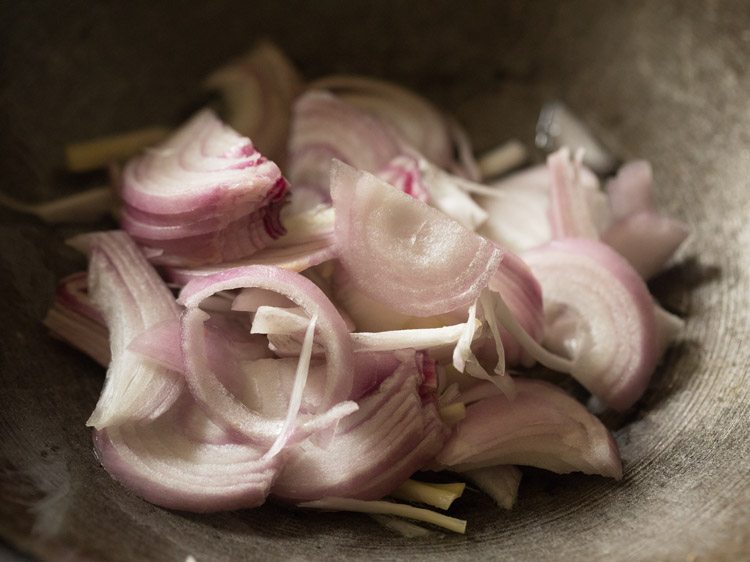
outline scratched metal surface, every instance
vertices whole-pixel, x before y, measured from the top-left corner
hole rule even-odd
[[[190,553],[198,560],[404,559],[509,560],[684,560],[747,559],[750,548],[750,401],[749,385],[750,217],[750,5],[744,2],[429,2],[272,2],[260,4],[222,0],[207,4],[76,2],[0,3],[0,189],[33,202],[84,185],[55,173],[65,141],[176,119],[207,72],[263,35],[274,39],[289,53],[308,77],[343,70],[382,75],[412,86],[459,115],[481,150],[514,135],[530,142],[534,118],[542,100],[560,97],[589,122],[622,157],[649,157],[654,165],[661,205],[690,224],[694,233],[673,268],[652,284],[667,307],[685,316],[688,325],[682,343],[669,352],[642,402],[629,415],[612,420],[625,462],[624,481],[527,473],[516,510],[500,513],[482,496],[470,494],[456,506],[455,515],[470,519],[468,535],[411,540],[396,538],[364,517],[346,515],[308,515],[271,504],[252,511],[206,516],[172,513],[146,504],[111,481],[95,462],[84,421],[95,403],[103,376],[95,365],[47,336],[40,323],[58,277],[82,265],[61,242],[74,228],[49,227],[0,209],[0,457],[0,535],[7,545],[0,554],[49,560],[182,561]]]

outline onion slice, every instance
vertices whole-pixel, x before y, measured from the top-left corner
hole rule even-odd
[[[400,312],[415,316],[429,316],[451,311],[473,302],[497,269],[502,258],[502,251],[436,210],[394,189],[374,176],[337,161],[333,166],[331,182],[336,219],[335,233],[341,261],[350,274],[353,283],[369,297]]]
[[[300,188],[314,190],[320,194],[320,202],[330,201],[329,190],[330,171],[332,159],[338,159],[358,168],[375,174],[393,158],[402,153],[402,147],[396,132],[380,119],[324,91],[310,91],[297,99],[294,109],[294,118],[290,135],[288,175],[296,193]]]
[[[156,418],[170,407],[179,395],[184,383],[176,372],[146,361],[128,349],[130,342],[141,333],[161,322],[177,319],[178,307],[171,293],[127,234],[118,231],[87,235],[90,251],[88,286],[91,299],[103,316],[109,331],[112,358],[100,398],[87,424],[99,429],[132,420]]]
[[[206,81],[205,88],[221,91],[226,109],[228,123],[241,134],[250,138],[259,149],[277,162],[282,162],[285,155],[291,117],[292,102],[303,89],[302,79],[292,63],[279,48],[267,41],[262,41],[246,54],[212,73]]]
[[[423,403],[419,391],[422,380],[415,361],[415,355],[411,354],[410,359],[405,361],[372,392],[358,400],[360,410],[340,422],[330,441],[325,448],[307,441],[290,451],[288,461],[273,488],[274,495],[287,501],[297,502],[333,496],[352,497],[362,499],[376,499],[388,494],[405,481],[410,475],[428,462],[442,447],[447,431],[439,418],[434,403]]]
[[[474,469],[463,472],[464,476],[479,487],[482,491],[491,497],[500,507],[510,510],[516,501],[522,473],[518,468],[512,465],[499,465],[495,466]]]
[[[581,404],[556,386],[544,382],[516,377],[517,396],[512,401],[500,395],[483,399],[468,406],[465,419],[460,422],[436,460],[441,465],[462,471],[502,464],[529,465],[561,473],[578,471],[621,479],[622,475],[621,463],[614,440],[608,430]]]
[[[570,373],[590,391],[606,404],[618,410],[627,409],[639,398],[645,389],[658,361],[659,350],[653,301],[642,279],[623,258],[606,245],[599,242],[580,239],[565,239],[552,242],[546,246],[526,253],[524,257],[542,286],[544,294],[547,332],[546,342],[559,352],[565,351],[572,360]]]
[[[150,423],[130,423],[94,432],[94,442],[99,460],[112,477],[151,503],[167,508],[197,512],[210,512],[254,507],[263,504],[282,461],[281,455],[271,458],[263,455],[265,449],[244,443],[228,440],[216,442],[206,435],[194,435],[192,430],[199,426],[210,427],[210,423],[189,397],[185,397],[178,405],[165,415]]]
[[[203,300],[221,291],[249,288],[258,288],[277,292],[305,310],[308,315],[317,315],[320,340],[326,350],[327,361],[325,391],[316,413],[322,414],[338,403],[340,408],[321,418],[321,423],[338,412],[351,412],[351,403],[339,404],[348,398],[352,388],[353,356],[345,322],[321,290],[310,281],[298,274],[277,268],[262,266],[249,266],[224,271],[211,276],[190,281],[181,292],[179,301],[186,306],[181,322],[182,343],[186,369],[186,379],[193,395],[221,423],[255,439],[274,440],[280,429],[276,420],[270,420],[251,410],[230,394],[210,368],[204,355],[205,343],[203,324],[208,316],[198,308]]]
[[[487,221],[488,215],[469,195],[473,188],[473,183],[466,179],[446,172],[419,155],[403,155],[395,158],[377,174],[380,178],[407,194],[438,209],[468,229],[475,230]]]
[[[450,133],[447,122],[440,111],[428,100],[396,84],[362,76],[335,75],[322,78],[312,83],[311,88],[326,89],[346,102],[378,118],[392,127],[407,146],[414,148],[441,167],[448,167],[452,161],[452,150]]]
[[[591,216],[585,193],[580,185],[580,180],[582,165],[582,153],[578,152],[572,163],[569,149],[562,148],[548,157],[547,163],[551,177],[549,213],[553,238],[578,237],[583,238],[598,239],[598,232]]]
[[[295,272],[301,272],[320,264],[335,259],[337,252],[333,237],[327,237],[287,247],[267,247],[244,259],[210,266],[192,267],[170,266],[162,268],[168,281],[177,285],[183,286],[194,280],[219,274],[225,270],[251,266],[261,266],[276,267]]]

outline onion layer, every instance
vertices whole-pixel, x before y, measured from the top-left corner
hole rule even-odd
[[[557,387],[544,382],[516,377],[517,396],[512,401],[500,395],[483,399],[468,406],[465,419],[460,422],[436,460],[441,465],[462,471],[502,464],[530,465],[560,473],[579,471],[589,474],[598,474],[619,479],[622,475],[621,464],[615,443],[609,431],[584,406]]]
[[[163,263],[196,265],[237,259],[253,253],[284,233],[279,221],[279,213],[287,187],[278,167],[259,153],[250,140],[241,136],[222,123],[211,110],[204,110],[194,117],[163,144],[128,163],[122,175],[122,196],[125,203],[122,219],[123,226],[140,244],[164,250],[164,255],[159,258]]]
[[[627,409],[639,398],[645,389],[658,360],[657,336],[653,302],[647,288],[640,277],[624,259],[606,245],[598,242],[580,239],[562,239],[527,253],[524,257],[542,286],[545,298],[546,328],[545,342],[556,351],[572,357],[572,375],[591,392],[608,405],[619,410]]]
[[[289,458],[273,489],[273,494],[285,500],[297,502],[335,496],[363,499],[376,499],[388,494],[406,480],[411,474],[424,465],[439,451],[446,436],[446,429],[440,420],[434,404],[430,402],[423,404],[419,391],[422,380],[412,353],[411,359],[402,364],[374,391],[359,400],[359,411],[340,422],[330,442],[324,449],[310,442],[303,443],[290,452]]]
[[[340,161],[333,166],[331,183],[336,219],[335,233],[341,261],[350,274],[353,283],[369,297],[400,312],[415,316],[429,316],[451,311],[470,304],[487,284],[502,260],[502,251],[436,210],[398,191],[370,174],[359,172]]]
[[[267,458],[263,456],[264,450],[248,444],[226,440],[216,442],[207,435],[193,432],[196,427],[210,427],[211,423],[187,396],[178,406],[152,423],[130,423],[95,432],[94,443],[100,461],[111,476],[153,504],[172,509],[200,512],[208,512],[255,507],[264,502],[282,461],[281,457]]]
[[[265,418],[251,410],[229,393],[209,367],[205,357],[205,342],[203,324],[207,318],[206,314],[198,308],[202,301],[218,292],[253,287],[277,292],[302,308],[309,315],[317,315],[320,339],[326,350],[327,368],[325,391],[316,413],[322,414],[330,408],[348,398],[352,388],[353,356],[345,322],[321,290],[310,281],[300,275],[281,269],[264,266],[249,266],[224,271],[211,276],[191,281],[181,292],[180,302],[186,306],[181,322],[182,343],[186,369],[185,376],[191,391],[198,401],[207,407],[212,417],[229,427],[255,439],[266,440],[275,438],[279,430],[278,421]]]
[[[100,399],[87,424],[99,429],[128,421],[156,417],[168,409],[177,398],[183,385],[181,377],[173,371],[148,362],[128,349],[130,342],[137,336],[148,329],[163,322],[177,319],[178,308],[171,293],[127,234],[119,231],[87,235],[90,252],[88,283],[91,299],[102,315],[109,329],[112,358]]]

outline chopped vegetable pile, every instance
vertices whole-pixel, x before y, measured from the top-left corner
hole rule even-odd
[[[70,147],[71,169],[80,170],[109,165],[137,151],[115,175],[112,188],[43,206],[42,218],[62,220],[116,205],[121,230],[81,234],[69,242],[88,256],[88,270],[63,279],[45,323],[54,334],[90,356],[108,370],[99,402],[88,420],[99,461],[112,477],[149,502],[171,509],[205,512],[256,507],[270,497],[302,507],[404,517],[464,533],[466,522],[432,510],[447,510],[470,480],[506,509],[513,505],[521,476],[517,465],[622,478],[618,444],[598,418],[560,387],[538,379],[526,369],[537,363],[575,378],[600,404],[621,412],[633,406],[643,394],[664,351],[679,334],[683,322],[656,304],[644,281],[663,269],[688,234],[685,226],[655,209],[651,166],[645,161],[628,162],[611,175],[616,162],[559,102],[544,108],[537,138],[551,152],[545,164],[507,174],[527,157],[523,145],[513,140],[476,161],[462,127],[423,98],[394,84],[360,76],[331,76],[306,84],[278,48],[264,44],[210,76],[207,87],[222,94],[223,112],[206,107],[173,131],[153,130]],[[439,484],[410,478],[420,471],[449,471],[455,483]],[[399,532],[417,536],[424,529],[379,518]],[[572,128],[570,148],[558,134]]]

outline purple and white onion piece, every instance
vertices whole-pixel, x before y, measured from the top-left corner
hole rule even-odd
[[[416,157],[409,155],[402,155],[396,157],[387,163],[385,167],[378,172],[377,176],[384,181],[408,195],[418,200],[430,204],[430,191],[423,181],[419,163]]]
[[[441,448],[447,433],[432,402],[423,403],[419,390],[422,381],[412,353],[410,361],[405,361],[372,392],[358,400],[360,410],[341,420],[325,448],[307,440],[288,452],[287,461],[273,488],[274,496],[292,502],[320,499],[329,496],[351,497],[361,499],[378,499],[391,492],[431,459]]]
[[[295,272],[301,272],[320,264],[335,259],[337,252],[333,236],[286,247],[267,247],[244,259],[210,266],[194,267],[162,267],[165,277],[168,281],[182,287],[193,280],[212,276],[220,273],[224,270],[250,266],[265,266],[276,267]]]
[[[452,146],[450,132],[447,122],[440,111],[430,102],[421,96],[396,84],[368,77],[340,75],[324,77],[312,83],[311,87],[330,91],[344,101],[376,117],[390,126],[406,146],[417,150],[440,167],[449,167],[452,162]]]
[[[602,235],[601,239],[623,256],[644,279],[649,279],[661,271],[687,237],[689,233],[688,227],[682,222],[656,213],[652,211],[643,211],[631,215],[613,224]]]
[[[106,428],[94,432],[94,442],[99,460],[112,477],[150,503],[171,509],[199,512],[211,512],[254,507],[263,504],[282,462],[282,455],[272,458],[264,457],[265,448],[241,442],[213,439],[206,435],[193,435],[192,430],[197,427],[209,427],[211,423],[193,402],[186,396],[163,416],[151,422],[133,422]],[[204,419],[202,423],[195,417]]]
[[[459,471],[471,470],[502,464],[527,465],[562,473],[578,471],[621,479],[622,469],[616,445],[610,433],[595,416],[588,412],[584,406],[556,386],[544,382],[516,377],[515,382],[518,393],[513,401],[501,395],[486,398],[468,406],[465,419],[459,423],[436,460],[438,464]]]
[[[155,325],[135,337],[129,344],[128,349],[175,372],[184,373],[184,364],[180,342],[180,323],[178,318],[173,318]]]
[[[487,187],[475,184],[465,184],[465,188],[475,195],[477,201],[490,217],[477,232],[512,251],[521,252],[541,245],[549,241],[552,235],[548,216],[549,196],[551,178],[548,166],[536,166],[515,173]],[[584,166],[579,176],[580,184],[584,189],[591,212],[599,230],[604,229],[610,222],[606,197],[599,190],[598,178]]]
[[[240,290],[233,299],[231,305],[231,310],[235,311],[252,312],[256,312],[263,307],[269,307],[287,309],[294,306],[288,298],[273,291],[257,288],[246,288]]]
[[[491,312],[493,302],[500,296],[517,322],[534,341],[541,341],[544,334],[544,316],[541,286],[526,263],[520,257],[506,250],[500,267],[490,281],[488,287],[490,293],[483,292],[483,317],[489,322],[497,322],[497,316]],[[504,352],[504,363],[512,366],[520,364],[529,365],[533,364],[534,359],[524,348],[516,337],[512,336],[506,327],[501,322],[498,329]],[[499,361],[501,357],[497,349],[498,341],[493,331],[495,347],[495,359]],[[480,358],[485,358],[487,346],[478,350]]]
[[[618,221],[642,211],[655,211],[655,206],[653,198],[653,170],[651,164],[644,159],[627,163],[620,167],[616,176],[608,181],[606,185],[606,190],[609,200],[613,220]]]
[[[167,410],[178,397],[183,386],[183,380],[177,373],[156,364],[145,361],[138,355],[127,348],[135,337],[155,325],[177,318],[178,308],[172,294],[127,234],[119,231],[88,235],[91,249],[88,278],[88,289],[91,300],[103,316],[110,335],[111,359],[99,402],[86,424],[99,429],[133,420],[154,419]]]
[[[186,370],[185,377],[194,397],[208,409],[212,418],[250,437],[263,440],[275,439],[279,430],[277,420],[269,420],[248,408],[234,396],[230,394],[207,364],[205,357],[205,341],[203,324],[207,318],[207,314],[198,308],[204,299],[220,291],[241,289],[250,287],[275,291],[305,310],[308,315],[318,315],[318,335],[326,350],[327,370],[324,396],[315,413],[320,414],[322,419],[327,419],[323,414],[338,403],[337,412],[348,409],[347,403],[339,404],[347,399],[352,390],[353,355],[346,325],[337,311],[322,291],[310,281],[298,274],[277,268],[262,266],[249,266],[225,271],[208,277],[194,280],[183,288],[179,300],[186,308],[182,316],[182,344]],[[329,419],[335,412],[329,412]]]
[[[211,218],[228,222],[247,212],[267,199],[268,193],[282,178],[278,166],[261,155],[248,138],[242,136],[223,123],[211,110],[203,110],[193,117],[165,142],[129,162],[122,173],[122,197],[126,204],[146,215],[158,217],[166,215],[165,220],[179,220],[179,224],[191,220]]]
[[[121,219],[124,228],[142,245],[163,250],[164,254],[158,258],[160,263],[174,265],[198,265],[238,259],[254,253],[285,232],[279,221],[279,214],[288,187],[277,165],[261,155],[251,141],[223,124],[211,110],[203,110],[186,123],[161,145],[130,161],[125,167],[122,177],[122,197],[125,204]]]
[[[502,258],[501,250],[436,210],[394,189],[374,176],[338,161],[332,166],[331,189],[336,216],[336,237],[340,260],[351,276],[352,283],[369,297],[404,314],[423,317],[453,311],[474,301],[497,269]]]
[[[418,154],[410,154],[396,157],[383,169],[378,173],[378,177],[405,193],[441,211],[470,230],[477,230],[488,218],[487,214],[468,194],[471,190],[471,181],[444,171]]]
[[[330,177],[332,160],[337,159],[363,170],[376,173],[395,157],[402,154],[402,147],[397,134],[389,125],[376,117],[326,92],[320,91],[309,91],[296,100],[289,144],[288,174],[293,187],[293,200],[298,189],[318,191],[322,203],[330,201]],[[312,205],[315,201],[310,199]]]
[[[549,195],[549,213],[551,229],[553,239],[573,237],[593,239],[598,239],[598,233],[589,208],[584,191],[580,184],[580,180],[582,165],[582,152],[577,152],[572,163],[570,150],[564,147],[549,156],[547,162],[551,180]]]
[[[54,300],[43,321],[44,325],[57,337],[90,357],[105,368],[111,363],[111,353],[109,343],[109,334],[104,319],[91,301],[87,291],[87,272],[79,272],[70,275],[60,281]]]
[[[241,134],[251,138],[260,151],[279,163],[284,160],[291,119],[291,109],[294,100],[303,88],[302,79],[294,66],[279,48],[268,42],[261,42],[245,55],[233,61],[211,74],[205,82],[205,88],[220,91],[225,105],[228,123]]]
[[[461,310],[435,316],[425,317],[417,317],[402,313],[371,298],[356,287],[352,280],[352,276],[340,263],[336,263],[333,274],[332,292],[336,302],[354,322],[356,330],[370,332],[393,331],[407,329],[423,329],[434,328],[461,323],[466,319],[466,310]]]
[[[469,180],[447,173],[422,157],[417,160],[422,177],[422,181],[429,191],[430,195],[430,204],[468,229],[474,231],[487,221],[488,215],[467,193],[466,185]]]
[[[488,495],[501,507],[508,510],[511,510],[516,501],[522,473],[518,468],[512,465],[499,465],[464,471],[462,475],[477,486],[483,492]]]
[[[547,345],[559,351],[565,349],[571,360],[568,372],[603,402],[616,410],[625,410],[638,400],[647,386],[659,358],[654,304],[646,286],[638,274],[620,255],[603,243],[581,239],[563,239],[526,253],[524,257],[542,286],[545,299]]]

